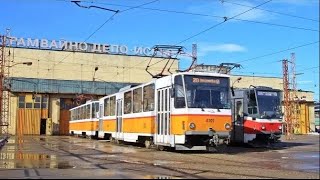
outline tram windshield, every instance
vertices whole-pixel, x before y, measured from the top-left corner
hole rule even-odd
[[[280,92],[272,91],[264,91],[258,90],[257,92],[256,90],[257,102],[259,109],[259,114],[264,117],[261,118],[280,118],[281,114],[280,97]]]
[[[229,79],[225,77],[198,76],[190,75],[184,75],[184,90],[181,82],[182,78],[178,76],[175,82],[175,108],[183,108],[187,106],[189,108],[202,108],[225,109],[230,109],[230,104],[229,99],[230,101],[229,86]],[[185,98],[186,96],[186,103],[184,102]],[[184,92],[186,95],[185,97]]]

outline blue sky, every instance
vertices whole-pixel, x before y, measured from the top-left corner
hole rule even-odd
[[[219,64],[223,62],[229,62],[240,63],[244,68],[234,70],[233,74],[243,74],[247,75],[281,77],[282,73],[281,59],[290,59],[291,53],[295,52],[297,72],[305,74],[297,76],[298,88],[315,92],[315,99],[319,100],[319,0],[274,0],[258,7],[265,10],[256,9],[235,18],[242,20],[230,20],[180,44],[191,54],[193,42],[198,45],[198,63],[211,64]],[[221,0],[159,0],[141,7],[145,8],[158,9],[158,11],[139,8],[133,9],[117,14],[86,42],[100,43],[121,44],[131,47],[136,46],[152,47],[157,44],[176,44],[210,27],[223,21],[223,17],[231,17],[267,1],[257,0],[244,1],[226,0],[222,4]],[[11,28],[11,36],[52,39],[57,40],[61,39],[82,42],[109,18],[114,14],[111,12],[93,8],[87,9],[79,7],[67,0],[0,0],[1,15],[0,32],[4,33],[6,28]],[[123,6],[137,6],[153,1],[151,0],[88,0],[80,4],[86,6],[93,5],[121,11],[129,8]],[[314,44],[264,57],[261,57],[265,55],[310,43]],[[183,69],[191,63],[191,58],[181,57],[180,65]],[[159,11],[165,10],[192,13],[197,15]],[[290,16],[280,14],[289,14]],[[283,27],[289,26],[294,28]],[[261,24],[261,22],[269,24]],[[274,13],[269,11],[279,12]]]

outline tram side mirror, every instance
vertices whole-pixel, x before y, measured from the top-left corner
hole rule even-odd
[[[232,86],[231,89],[232,96],[235,96],[234,88]]]
[[[171,89],[171,98],[174,98],[175,96],[175,88],[173,86]]]

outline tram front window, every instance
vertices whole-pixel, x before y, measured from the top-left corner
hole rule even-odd
[[[228,78],[221,77],[199,76],[186,75],[184,77],[186,92],[187,106],[190,108],[202,108],[225,109],[230,109],[229,96],[229,82]]]
[[[257,99],[259,110],[259,114],[265,118],[280,118],[281,114],[280,101],[279,92],[263,91],[257,91]]]

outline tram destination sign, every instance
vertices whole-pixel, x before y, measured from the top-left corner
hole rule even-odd
[[[6,38],[6,46],[16,47],[20,47],[36,49],[40,49],[61,50],[69,51],[90,52],[95,53],[114,54],[137,55],[145,56],[149,56],[153,54],[153,49],[148,47],[135,46],[131,49],[125,45],[103,44],[90,43],[84,42],[75,42],[63,40],[55,40],[41,39],[37,39],[18,37],[11,37]]]

